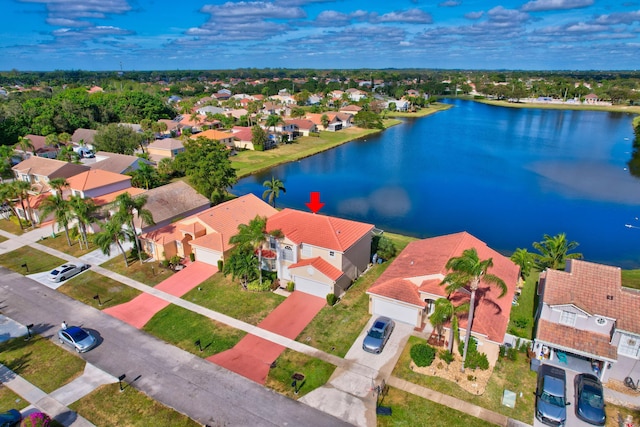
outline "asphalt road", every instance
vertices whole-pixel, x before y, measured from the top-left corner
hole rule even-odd
[[[0,311],[5,315],[23,324],[34,324],[33,331],[49,338],[54,337],[63,319],[70,325],[79,325],[96,332],[99,337],[100,345],[81,356],[99,368],[115,376],[126,375],[125,381],[158,401],[187,415],[198,422],[212,426],[271,426],[302,425],[310,427],[350,425],[339,419],[281,395],[253,382],[173,346],[167,344],[110,316],[23,276],[0,267]]]

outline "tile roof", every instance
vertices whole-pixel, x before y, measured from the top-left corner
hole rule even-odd
[[[286,238],[297,244],[302,243],[337,251],[344,252],[363,237],[373,231],[374,225],[349,220],[304,212],[291,209],[284,209],[268,219],[267,224],[267,231],[281,230]]]
[[[314,257],[316,258],[305,259],[298,262],[289,266],[290,270],[306,266],[311,266],[324,275],[333,281],[337,281],[344,273],[340,270],[329,263],[320,257]]]
[[[192,134],[191,139],[196,139],[199,137],[205,137],[205,138],[218,141],[228,139],[233,137],[233,133],[214,129],[210,129],[193,135]]]
[[[640,293],[621,287],[621,268],[583,261],[570,259],[567,263],[565,271],[553,270],[549,269],[541,274],[541,281],[544,281],[543,303],[550,305],[572,304],[590,314],[603,316],[616,319],[616,328],[630,332],[640,334]]]
[[[181,215],[202,207],[209,207],[210,203],[208,198],[200,194],[184,181],[180,180],[147,191],[143,194],[148,198],[144,208],[151,211],[153,215],[154,222],[158,224]]]
[[[95,161],[88,164],[91,169],[98,170],[102,170],[119,174],[130,172],[136,163],[141,162],[152,163],[145,159],[135,156],[121,154],[102,151],[95,153]]]
[[[252,129],[249,127],[244,127],[237,126],[233,127],[233,135],[234,139],[236,139],[240,141],[251,141],[253,137],[252,133]]]
[[[44,136],[35,135],[31,134],[27,134],[29,135],[25,135],[25,138],[29,139],[34,148],[33,149],[34,152],[41,150],[47,146],[46,139]],[[20,144],[17,144],[13,147],[21,152]]]
[[[149,144],[148,147],[149,148],[164,150],[171,150],[180,149],[184,148],[183,142],[181,140],[173,138],[165,138],[161,139],[158,139]]]
[[[133,197],[145,193],[146,190],[138,188],[133,187],[129,187],[129,188],[98,196],[93,198],[94,203],[98,206],[102,206],[111,203],[115,200],[118,195],[125,193],[129,193]]]
[[[93,144],[95,136],[97,132],[96,130],[80,128],[75,130],[71,137],[71,141],[77,143],[82,141],[86,144]]]
[[[306,119],[286,119],[285,122],[287,124],[292,124],[296,125],[299,129],[308,130],[312,129],[316,126],[314,122],[310,120]]]
[[[536,340],[553,345],[562,349],[566,349],[572,352],[579,352],[588,357],[592,355],[603,357],[613,360],[617,360],[617,350],[615,346],[611,345],[609,336],[605,334],[600,334],[593,332],[555,323],[540,319],[538,325]]]
[[[415,305],[415,293],[420,291],[446,298],[445,287],[438,285],[447,273],[446,264],[450,258],[460,256],[465,249],[475,248],[480,259],[492,258],[494,266],[488,271],[501,278],[507,285],[507,292],[503,297],[499,297],[499,288],[481,283],[476,295],[477,304],[472,328],[474,332],[487,336],[491,341],[502,342],[508,324],[512,301],[519,275],[519,268],[508,258],[488,247],[485,243],[466,232],[452,234],[410,242],[369,289],[367,293],[395,299]],[[459,291],[450,296],[455,306],[469,300],[468,292]],[[467,318],[461,317],[460,327],[466,327]],[[394,282],[389,286],[387,282]]]
[[[85,191],[103,187],[112,184],[131,180],[130,176],[120,174],[98,169],[93,169],[73,176],[67,179],[70,188],[74,190]]]
[[[65,162],[60,160],[50,159],[42,157],[33,156],[12,167],[13,170],[25,174],[46,176],[51,179],[60,177],[61,178],[68,178],[72,176],[89,170],[88,166]]]

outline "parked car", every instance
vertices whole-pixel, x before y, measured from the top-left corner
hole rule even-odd
[[[368,352],[377,354],[381,353],[393,330],[395,325],[394,321],[387,317],[381,316],[376,319],[363,341],[363,350]]]
[[[552,426],[564,426],[566,421],[566,407],[568,404],[566,398],[566,374],[564,370],[554,366],[544,364],[539,367],[538,372],[535,407],[536,407],[535,417],[544,424]]]
[[[578,418],[590,424],[600,426],[604,426],[606,422],[606,418],[604,398],[602,385],[597,376],[587,373],[583,373],[575,376],[574,380],[575,394],[575,413]]]
[[[0,427],[18,427],[22,419],[21,413],[15,409],[11,409],[5,412],[0,413]]]
[[[64,329],[60,329],[58,333],[58,337],[61,344],[66,344],[72,346],[79,353],[88,351],[94,347],[97,343],[96,338],[89,332],[78,326],[70,326]]]
[[[48,277],[50,281],[56,282],[60,282],[72,277],[81,272],[89,268],[89,265],[83,264],[72,264],[64,264],[58,267],[51,271]]]

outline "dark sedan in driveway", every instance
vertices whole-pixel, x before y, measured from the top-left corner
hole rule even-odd
[[[602,383],[596,376],[588,373],[575,375],[574,381],[576,405],[575,403],[575,413],[578,418],[590,424],[600,426],[604,426],[606,422],[606,417]]]
[[[58,335],[60,343],[72,346],[78,353],[86,352],[93,348],[97,343],[96,338],[89,332],[77,326],[71,326],[59,330]]]
[[[387,317],[382,316],[377,318],[368,332],[363,342],[363,349],[368,352],[377,354],[381,353],[393,330],[395,325],[393,320]]]

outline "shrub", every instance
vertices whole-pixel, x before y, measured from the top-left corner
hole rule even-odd
[[[422,367],[430,366],[435,358],[436,351],[433,347],[426,344],[417,344],[411,347],[410,354],[412,359],[417,366]]]
[[[334,306],[336,303],[338,299],[336,295],[332,293],[328,294],[327,293],[326,299],[329,306]]]
[[[295,290],[295,283],[293,281],[289,281],[287,284],[286,289],[287,291],[292,292]]]
[[[217,262],[218,271],[222,271],[223,269],[223,260],[219,259]]]
[[[530,322],[530,319],[524,316],[520,316],[513,319],[513,323],[515,327],[522,329],[527,328]]]
[[[169,260],[165,259],[161,261],[161,263],[162,267],[163,267],[167,268],[169,265]]]
[[[512,361],[516,361],[518,358],[518,350],[515,348],[507,348],[506,355],[508,359]]]
[[[51,423],[51,418],[47,414],[40,412],[33,412],[25,417],[22,421],[21,426],[24,427],[48,427]]]
[[[485,370],[489,368],[488,360],[486,354],[478,351],[477,348],[477,340],[473,337],[471,337],[467,351],[467,356],[465,362],[465,367],[471,369],[478,369]],[[464,342],[462,341],[459,345],[460,354],[463,354]]]
[[[441,350],[438,354],[441,360],[443,360],[447,365],[451,363],[454,359],[454,354],[451,352],[447,350]]]
[[[181,261],[181,257],[179,255],[175,255],[170,258],[170,263],[176,265],[180,263]]]
[[[193,252],[189,254],[190,260],[192,262],[196,261],[195,260],[195,252],[194,254]]]
[[[255,280],[250,282],[247,284],[247,290],[257,292],[269,291],[271,289],[272,283],[270,280],[263,280],[262,284],[261,285],[259,280]]]

